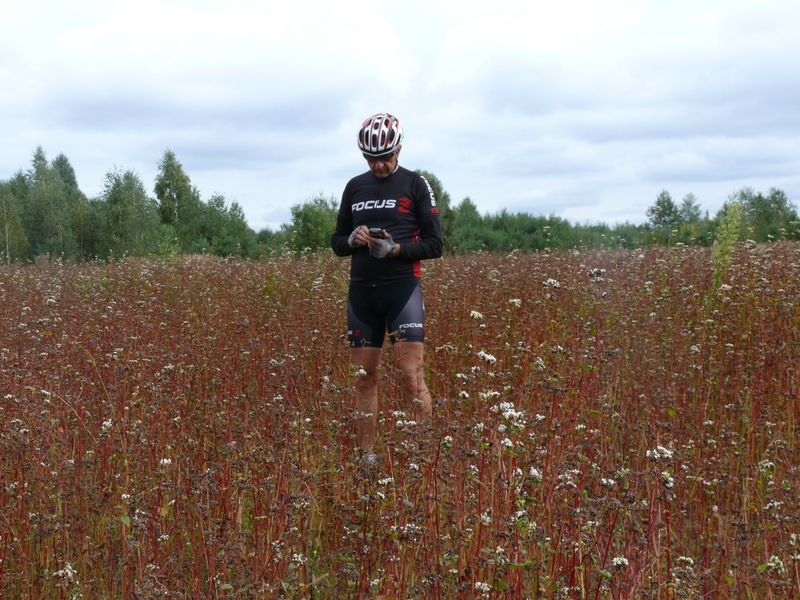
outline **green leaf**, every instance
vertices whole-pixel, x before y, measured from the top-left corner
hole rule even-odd
[[[533,568],[534,564],[532,560],[528,560],[523,563],[506,563],[504,566],[511,569],[528,569]]]
[[[509,586],[503,582],[496,579],[493,583],[494,590],[503,591],[507,590]]]

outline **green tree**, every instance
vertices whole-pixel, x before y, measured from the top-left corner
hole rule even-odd
[[[474,203],[469,197],[465,197],[453,210],[449,248],[458,252],[481,250],[485,245],[484,227],[483,218]]]
[[[663,243],[667,243],[671,238],[675,229],[676,231],[681,221],[680,211],[678,207],[667,190],[662,190],[659,194],[654,204],[647,209],[646,213],[652,227],[656,241]]]
[[[51,167],[58,175],[68,190],[75,192],[79,192],[79,188],[76,175],[74,169],[66,156],[62,152],[51,162]]]
[[[166,224],[170,224],[178,222],[186,206],[191,202],[190,198],[192,193],[191,181],[174,153],[167,149],[158,165],[158,171],[155,182],[154,191],[157,198],[161,221]]]
[[[51,162],[51,168],[57,173],[63,184],[65,218],[70,230],[70,236],[76,246],[75,252],[81,257],[85,256],[89,246],[89,240],[92,236],[92,232],[88,228],[89,203],[88,199],[79,187],[74,169],[65,154],[61,153]]]
[[[798,218],[795,206],[783,191],[772,187],[767,195],[755,191],[749,187],[745,187],[729,196],[729,201],[741,203],[745,225],[749,231],[750,236],[757,242],[765,242],[785,238],[789,232],[794,232]]]
[[[159,238],[159,214],[156,202],[148,196],[140,177],[132,171],[111,170],[105,175],[100,207],[101,221],[100,227],[101,233],[98,248],[98,255],[105,257],[111,256],[118,257],[125,255],[141,256],[156,252]]]
[[[78,247],[79,255],[83,258],[89,258],[95,254],[95,245],[97,237],[97,224],[93,210],[91,201],[83,197],[73,206],[73,223],[72,221],[73,233]]]
[[[662,190],[659,194],[654,204],[648,208],[646,213],[654,229],[665,229],[670,230],[677,226],[680,221],[680,211],[667,190]]]
[[[201,201],[199,192],[194,186],[172,150],[166,150],[159,164],[154,188],[162,223],[171,227],[178,242],[179,248],[184,252],[204,252],[209,250],[210,246],[209,240],[202,235],[202,230],[205,207]]]
[[[25,175],[27,186],[22,207],[22,220],[29,243],[29,256],[47,254],[53,256],[79,256],[80,250],[74,233],[74,217],[76,206],[86,199],[77,187],[74,172],[65,156],[60,155],[53,164],[48,164],[45,152],[41,147],[37,147],[32,159],[32,165]]]
[[[290,225],[284,225],[280,228],[288,238],[290,248],[296,250],[326,248],[330,247],[330,241],[335,228],[339,205],[339,201],[334,196],[326,197],[321,192],[301,204],[292,206],[291,210],[292,218]]]
[[[247,224],[244,213],[240,205],[234,201],[228,209],[224,196],[215,193],[209,200],[204,210],[203,236],[210,241],[211,252],[219,256],[235,256],[249,257],[257,255],[257,242],[255,233]]]
[[[8,265],[15,260],[23,259],[27,254],[28,247],[27,238],[22,223],[20,202],[14,190],[15,184],[14,180],[0,182],[0,239],[2,243],[0,250],[0,255]],[[20,178],[22,186],[26,188],[24,176],[18,172],[16,185],[20,184]]]
[[[689,223],[697,223],[701,220],[702,212],[698,201],[695,195],[690,191],[682,200],[678,210],[678,217],[680,222]]]
[[[682,200],[678,207],[677,232],[677,241],[686,244],[692,245],[701,241],[702,234],[705,228],[705,225],[702,220],[702,211],[695,195],[690,191]]]
[[[246,217],[243,209],[237,202],[233,202],[228,212],[229,216],[228,229],[232,238],[236,240],[237,248],[235,252],[231,252],[231,254],[235,253],[244,257],[256,257],[258,253],[257,241],[255,233],[251,227],[247,224]]]

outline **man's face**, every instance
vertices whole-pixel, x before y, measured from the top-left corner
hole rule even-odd
[[[367,161],[370,170],[377,178],[384,178],[393,173],[396,167],[399,153],[401,148],[399,148],[391,153],[376,157],[371,156],[364,154],[364,157]]]

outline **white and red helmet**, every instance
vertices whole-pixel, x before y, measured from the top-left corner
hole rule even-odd
[[[393,152],[399,148],[403,139],[403,130],[399,119],[392,114],[383,112],[376,114],[366,119],[359,130],[358,139],[358,145],[362,153],[371,156],[379,156]]]

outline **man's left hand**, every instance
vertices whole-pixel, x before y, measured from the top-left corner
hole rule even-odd
[[[372,242],[370,245],[370,254],[376,258],[384,258],[391,257],[394,253],[396,248],[397,247],[390,234],[386,233],[384,238],[373,238]]]

